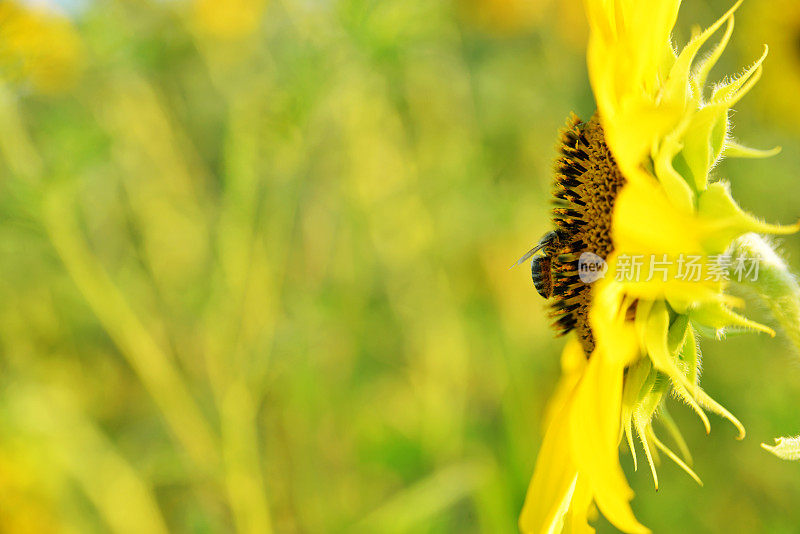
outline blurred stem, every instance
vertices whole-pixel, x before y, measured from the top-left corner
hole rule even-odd
[[[751,233],[741,237],[734,242],[732,250],[732,258],[743,257],[757,262],[758,268],[758,277],[743,276],[740,284],[753,290],[760,296],[770,309],[773,316],[777,319],[796,349],[800,352],[800,287],[786,264],[776,253],[770,244],[761,236]]]
[[[141,533],[164,534],[168,531],[152,491],[141,479],[134,468],[115,449],[108,439],[75,403],[70,393],[62,388],[36,386],[24,389],[14,396],[11,406],[24,421],[25,427],[31,427],[47,436],[50,451],[59,466],[80,485],[108,525],[110,531],[119,534],[137,534]]]
[[[188,380],[202,379],[202,361],[198,361],[195,348],[186,342],[184,333],[179,320],[185,312],[178,291],[174,291],[177,279],[183,284],[185,276],[192,280],[194,274],[185,272],[185,267],[200,267],[208,257],[196,255],[191,260],[179,255],[179,261],[172,255],[174,244],[181,241],[178,236],[188,228],[192,229],[185,246],[181,246],[182,254],[192,255],[205,246],[212,203],[207,194],[206,185],[211,183],[208,170],[197,153],[180,121],[176,120],[163,94],[141,73],[127,71],[110,77],[107,83],[98,86],[95,93],[85,96],[84,105],[93,111],[98,123],[103,125],[113,142],[110,156],[114,165],[120,169],[119,182],[122,188],[126,213],[136,231],[133,245],[152,286],[166,325],[165,332]]]
[[[239,532],[258,534],[273,532],[262,466],[257,420],[261,394],[248,387],[251,341],[248,325],[248,302],[261,295],[253,283],[255,276],[269,277],[268,269],[257,269],[254,260],[254,252],[259,234],[256,229],[259,203],[258,146],[255,120],[260,116],[254,108],[261,99],[229,101],[231,108],[225,158],[225,186],[218,227],[219,272],[217,277],[214,303],[209,310],[206,343],[208,373],[221,421],[223,456],[229,500]],[[270,303],[263,303],[262,307],[267,308]]]
[[[432,518],[457,502],[473,493],[486,482],[493,466],[483,458],[446,467],[399,492],[349,530],[356,533],[373,533],[377,532],[392,533],[419,531],[423,525],[429,524]]]
[[[38,181],[42,174],[43,165],[41,159],[36,151],[24,126],[16,101],[17,97],[10,92],[4,84],[0,81],[0,152],[8,164],[11,171],[17,176],[29,181]]]
[[[249,97],[242,95],[240,100],[230,102],[229,122],[225,143],[225,164],[224,187],[218,230],[219,257],[227,289],[235,296],[237,305],[246,299],[246,288],[249,278],[256,231],[260,193],[259,187],[257,126],[255,121],[259,115],[258,96]],[[237,314],[236,323],[241,319],[241,314]]]
[[[265,498],[265,490],[258,447],[257,422],[255,404],[247,385],[242,381],[228,387],[224,397],[220,399],[220,411],[223,441],[223,453],[226,470],[226,480],[230,501],[238,531],[242,533],[267,534],[272,533],[272,524],[268,505]]]
[[[44,200],[42,212],[44,225],[53,245],[61,258],[68,272],[108,333],[118,346],[161,410],[168,424],[195,464],[204,469],[218,465],[219,460],[212,432],[179,374],[166,354],[162,351],[130,307],[125,298],[81,238],[79,228],[72,209],[65,202],[65,190],[53,187]]]
[[[161,410],[168,424],[193,461],[204,469],[218,464],[219,460],[212,432],[178,373],[165,353],[160,349],[100,264],[80,237],[80,232],[73,212],[66,202],[67,192],[63,187],[47,190],[42,207],[42,221],[51,241],[70,275],[104,327],[138,375]],[[44,173],[43,164],[24,125],[14,96],[0,84],[0,148],[14,174],[41,185]]]

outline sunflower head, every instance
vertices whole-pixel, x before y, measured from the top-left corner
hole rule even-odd
[[[559,236],[558,245],[551,252],[550,268],[552,283],[552,315],[555,319],[554,327],[563,335],[575,330],[587,355],[594,350],[594,340],[588,320],[588,313],[591,301],[591,286],[582,281],[579,271],[581,255],[589,252],[606,259],[613,250],[611,234],[614,203],[618,193],[625,181],[605,141],[603,130],[597,115],[584,124],[573,114],[561,136],[561,155],[556,164],[553,198],[553,223]]]
[[[617,454],[621,437],[625,436],[637,467],[637,440],[659,487],[653,459],[658,450],[696,478],[687,446],[662,402],[671,394],[692,407],[710,432],[709,411],[729,420],[744,438],[744,426],[700,387],[700,356],[696,339],[706,333],[718,338],[728,330],[773,331],[733,311],[742,303],[727,293],[735,268],[731,247],[753,232],[779,234],[795,232],[799,225],[782,226],[767,224],[743,211],[732,198],[727,184],[710,179],[711,169],[724,157],[762,157],[775,152],[749,149],[731,139],[729,111],[758,81],[767,50],[739,75],[706,89],[708,75],[730,40],[737,3],[706,31],[696,33],[680,52],[674,49],[670,38],[680,1],[646,2],[585,1],[591,32],[588,51],[589,72],[598,112],[584,124],[573,116],[562,136],[554,189],[554,230],[559,239],[538,253],[546,256],[552,287],[552,307],[558,331],[578,333],[565,350],[563,381],[548,412],[549,423],[519,525],[524,532],[558,532],[565,524],[576,530],[587,530],[586,516],[593,503],[616,526],[625,532],[647,532],[634,516],[629,503],[633,495],[622,472]],[[581,276],[584,253],[605,261],[606,276],[591,284]],[[667,447],[653,430],[653,418],[659,418],[678,447],[678,454]],[[720,35],[716,46],[706,47],[713,35]]]

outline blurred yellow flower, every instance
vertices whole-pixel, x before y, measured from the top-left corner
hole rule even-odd
[[[479,25],[492,31],[507,34],[511,34],[524,31],[536,26],[544,17],[551,3],[551,0],[460,0],[461,6],[469,18]]]
[[[34,90],[44,93],[54,93],[67,89],[75,82],[83,64],[83,50],[79,36],[68,19],[53,11],[26,5],[14,0],[0,2],[0,80],[7,82],[29,82]]]
[[[800,92],[800,4],[794,0],[774,0],[767,2],[752,2],[748,4],[747,23],[743,25],[744,46],[749,46],[756,42],[767,42],[770,47],[770,63],[773,67],[764,76],[756,92],[759,104],[770,113],[770,118],[792,126],[800,119],[800,102],[797,97]],[[767,33],[763,28],[770,28]]]
[[[260,26],[267,4],[267,0],[195,0],[193,7],[193,19],[198,29],[203,32],[216,37],[228,39],[247,36],[255,32]]]
[[[682,51],[674,51],[670,38],[681,0],[649,2],[585,0],[590,27],[588,67],[598,113],[585,124],[573,118],[563,134],[555,187],[555,236],[533,261],[534,279],[544,266],[552,287],[555,326],[565,333],[575,331],[578,339],[568,343],[563,360],[564,378],[548,410],[549,422],[519,524],[524,533],[592,532],[586,520],[593,503],[616,527],[625,532],[649,532],[634,516],[629,503],[633,496],[619,464],[618,447],[624,434],[637,465],[634,433],[638,437],[658,488],[654,459],[657,448],[696,479],[686,445],[661,401],[670,394],[690,405],[710,432],[706,409],[732,421],[744,438],[742,423],[700,389],[697,334],[708,333],[720,337],[726,329],[774,332],[735,313],[731,308],[739,301],[726,294],[726,276],[681,277],[681,257],[697,257],[705,275],[720,262],[733,242],[749,232],[783,234],[797,231],[798,227],[768,225],[741,211],[724,183],[709,181],[709,172],[723,156],[758,157],[774,153],[745,148],[730,139],[729,111],[757,82],[766,53],[740,75],[715,86],[708,97],[705,92],[707,75],[725,48],[733,30],[733,15],[741,0],[707,30],[695,34]],[[631,258],[672,258],[662,275],[647,277],[647,262],[640,276],[619,276]],[[606,260],[609,275],[590,286],[582,277],[582,255],[590,251]],[[681,450],[678,456],[655,435],[651,421],[657,416]],[[701,48],[726,24],[721,40],[701,61],[695,61]]]
[[[38,534],[61,532],[53,512],[52,496],[48,494],[48,484],[42,484],[41,478],[44,474],[35,453],[30,451],[13,451],[4,444],[0,454],[0,501],[4,502],[0,510],[0,532]]]
[[[567,2],[548,0],[458,0],[458,5],[462,13],[470,23],[490,33],[507,36],[521,34],[546,25],[555,29],[563,43],[575,49],[581,49],[585,46],[588,29],[580,2]]]

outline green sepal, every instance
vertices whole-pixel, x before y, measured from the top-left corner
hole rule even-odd
[[[708,40],[727,20],[730,27],[733,15],[743,1],[740,0],[713,24],[704,31],[694,35],[675,60],[663,89],[665,98],[671,101],[678,101],[683,100],[683,104],[687,105],[691,102],[697,104],[702,96],[699,91],[687,92],[686,88],[691,81],[696,82],[705,81],[695,76],[691,76],[691,68],[700,49]],[[711,62],[705,61],[700,67],[701,72],[705,69],[710,70],[716,60],[714,57]],[[727,39],[723,36],[722,49],[727,43]],[[719,44],[716,49],[720,48]]]
[[[697,341],[694,327],[690,326],[687,330],[687,332],[681,352],[681,360],[685,368],[687,378],[690,383],[694,384],[698,384],[701,356],[700,350]]]
[[[679,428],[669,412],[665,403],[663,402],[658,414],[658,419],[666,430],[677,446],[680,452],[687,464],[691,464],[693,460],[687,444]]]
[[[773,337],[775,336],[774,330],[769,327],[748,319],[732,311],[728,306],[721,302],[712,302],[708,303],[703,303],[694,308],[691,313],[692,323],[704,325],[713,329],[718,332],[725,331],[730,327],[738,327],[746,330],[763,332]]]
[[[780,437],[775,439],[776,443],[773,447],[762,442],[761,447],[778,457],[785,460],[795,461],[800,460],[800,436],[791,438],[789,437]]]
[[[713,104],[721,104],[729,108],[735,104],[748,93],[760,78],[762,71],[762,65],[768,54],[768,46],[764,44],[764,51],[761,57],[752,64],[745,72],[738,76],[731,79],[729,83],[725,84],[721,84],[714,88],[710,101]]]
[[[696,190],[701,192],[707,189],[709,171],[721,156],[728,129],[727,106],[716,104],[704,107],[697,111],[694,115],[684,137],[682,155],[689,168]]]
[[[698,202],[698,215],[706,224],[703,245],[708,254],[719,254],[725,251],[733,240],[746,233],[751,232],[777,234],[788,234],[796,232],[800,228],[800,224],[788,225],[774,225],[762,222],[741,209],[731,196],[728,186],[720,181],[710,185],[706,191],[700,194]]]
[[[723,19],[727,18],[727,24],[725,32],[721,40],[716,46],[697,67],[691,79],[692,88],[695,93],[701,95],[711,69],[715,66],[728,44],[733,33],[734,23],[733,11],[737,9],[741,4],[743,0],[739,0]]]
[[[669,328],[668,335],[668,348],[671,353],[676,353],[683,347],[689,328],[689,316],[685,314],[679,314],[673,321]]]
[[[682,129],[667,136],[657,151],[653,156],[655,171],[657,177],[667,195],[676,207],[688,213],[693,211],[695,206],[695,192],[684,176],[674,167],[675,157],[683,149],[683,145],[679,140]]]
[[[750,91],[761,76],[761,65],[766,57],[768,50],[765,46],[764,54],[749,68],[741,75],[732,79],[729,83],[719,85],[714,89],[710,101],[704,105],[693,115],[684,135],[682,154],[689,168],[696,190],[701,192],[705,190],[708,184],[708,175],[711,168],[722,158],[729,130],[728,112],[731,107]],[[707,72],[702,75],[704,81]]]
[[[780,153],[783,147],[777,146],[771,149],[756,149],[742,145],[730,139],[725,142],[725,147],[723,151],[723,157],[756,159],[772,157]]]

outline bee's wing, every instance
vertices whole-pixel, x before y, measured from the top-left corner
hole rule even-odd
[[[533,256],[533,255],[546,246],[546,243],[540,243],[530,250],[524,255],[514,264],[509,268],[509,270],[521,264]]]

